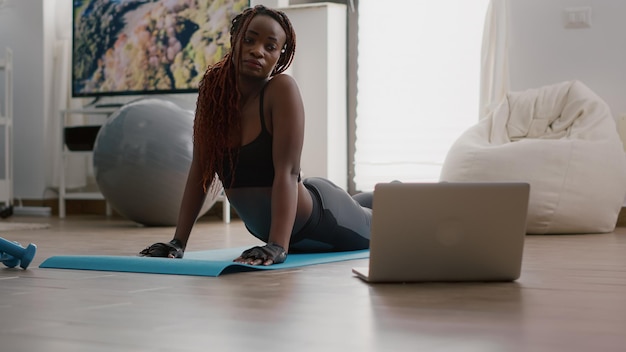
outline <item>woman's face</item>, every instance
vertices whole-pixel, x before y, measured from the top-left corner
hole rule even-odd
[[[240,52],[240,73],[246,76],[265,79],[271,75],[283,50],[286,40],[286,34],[279,23],[271,17],[266,15],[256,15],[250,22],[248,27],[243,36],[243,40],[239,43],[241,51]]]

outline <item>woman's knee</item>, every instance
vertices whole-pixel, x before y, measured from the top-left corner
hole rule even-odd
[[[362,192],[352,196],[353,199],[357,201],[360,205],[367,208],[372,209],[373,203],[373,192]]]

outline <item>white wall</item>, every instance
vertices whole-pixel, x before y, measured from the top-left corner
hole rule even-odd
[[[626,1],[620,0],[510,0],[510,54],[511,90],[522,90],[567,80],[577,79],[589,86],[609,104],[616,119],[621,115],[626,114],[626,22],[623,18],[626,13]],[[580,29],[565,29],[563,23],[563,12],[567,7],[591,7],[592,11],[591,27]]]
[[[18,198],[42,199],[45,188],[46,162],[45,158],[46,154],[46,116],[45,106],[48,93],[45,89],[46,81],[49,74],[45,72],[49,65],[46,61],[50,59],[45,52],[44,42],[45,38],[44,0],[6,0],[4,5],[0,10],[0,50],[4,55],[4,48],[9,47],[13,50],[14,58],[14,117],[13,140],[14,164],[14,196]]]

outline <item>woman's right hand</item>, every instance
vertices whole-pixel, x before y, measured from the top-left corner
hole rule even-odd
[[[239,263],[253,265],[266,265],[264,266],[283,263],[287,257],[287,253],[283,247],[274,243],[269,243],[264,246],[256,246],[245,251],[237,258],[233,261]]]
[[[139,256],[146,257],[153,257],[176,258],[183,258],[184,250],[182,244],[179,240],[174,239],[167,243],[156,243],[146,248],[139,253]]]

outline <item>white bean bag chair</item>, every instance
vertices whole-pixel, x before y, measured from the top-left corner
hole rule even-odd
[[[580,81],[570,81],[519,92],[512,92],[487,116],[464,132],[455,142],[449,151],[443,165],[440,180],[449,182],[518,181],[529,183],[531,187],[527,225],[527,234],[601,233],[614,231],[617,218],[626,196],[626,158],[614,119],[607,104]]]

